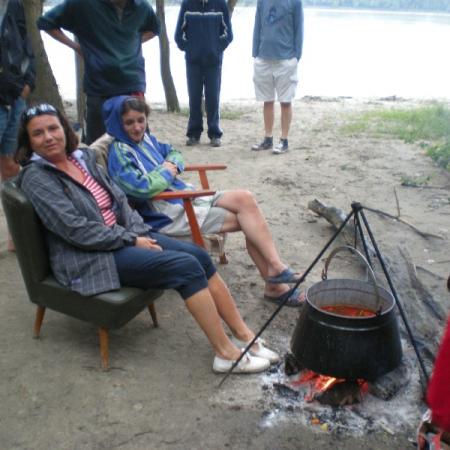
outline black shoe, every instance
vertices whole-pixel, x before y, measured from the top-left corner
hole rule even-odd
[[[199,144],[200,140],[199,138],[192,137],[188,137],[187,141],[186,142],[186,146],[194,146]]]
[[[220,147],[221,145],[221,139],[217,137],[214,137],[210,139],[210,145],[213,147]]]
[[[263,141],[259,144],[256,144],[251,147],[251,149],[252,151],[269,150],[273,149],[273,137],[265,137]]]

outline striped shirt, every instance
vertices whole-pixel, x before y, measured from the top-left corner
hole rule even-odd
[[[87,171],[75,158],[69,156],[69,158],[83,174],[85,178],[82,184],[91,193],[95,200],[101,212],[104,221],[106,225],[110,227],[118,222],[115,215],[111,208],[112,206],[112,200],[110,195]]]

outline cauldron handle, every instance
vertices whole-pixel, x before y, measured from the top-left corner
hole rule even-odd
[[[374,272],[367,260],[362,253],[353,247],[346,245],[348,246],[343,246],[337,247],[331,251],[325,262],[324,268],[322,272],[322,279],[325,280],[327,279],[329,265],[333,257],[338,253],[344,250],[348,250],[349,251],[359,258],[361,262],[365,265],[368,271],[369,277],[372,282],[377,300],[377,314],[381,314],[381,300],[378,287],[376,279]]]

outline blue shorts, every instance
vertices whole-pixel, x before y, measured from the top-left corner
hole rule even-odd
[[[15,101],[13,105],[7,107],[3,105],[0,105],[0,156],[10,156],[14,154],[17,148],[17,136],[19,128],[21,116],[26,107],[26,102],[22,97],[18,97]]]
[[[175,289],[185,300],[208,286],[208,280],[217,272],[207,252],[202,248],[194,244],[177,240],[156,232],[150,232],[149,236],[157,241],[164,251],[151,250],[132,246],[124,247],[113,252],[121,284],[125,286],[138,287],[144,289],[152,288],[167,289]]]

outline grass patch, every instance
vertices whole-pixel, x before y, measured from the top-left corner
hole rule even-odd
[[[380,137],[383,136],[392,136],[408,143],[420,142],[427,153],[438,165],[450,171],[450,110],[447,106],[438,103],[427,106],[411,109],[401,109],[385,110],[366,112],[352,119],[348,124],[343,127],[344,132],[350,134],[358,134],[364,132]]]

